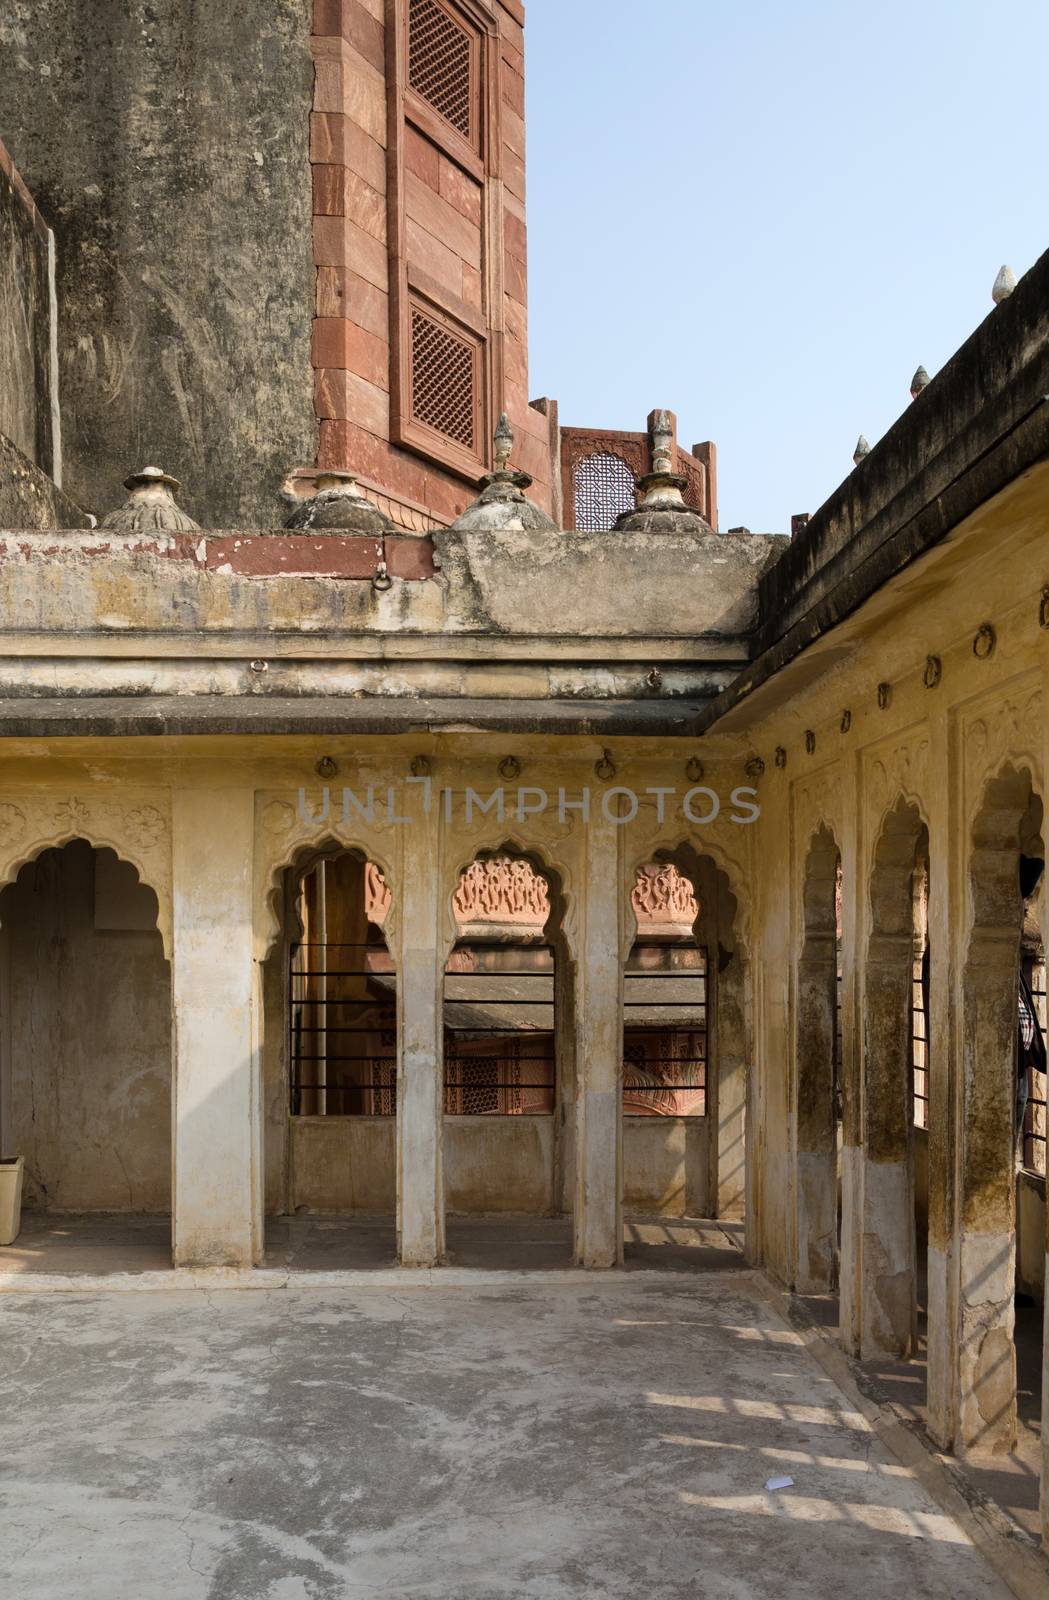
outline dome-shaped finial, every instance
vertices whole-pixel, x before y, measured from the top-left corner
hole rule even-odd
[[[858,439],[853,457],[854,462],[857,466],[864,458],[870,454],[871,447],[865,436],[861,434]]]
[[[1012,294],[1017,285],[1016,276],[1012,268],[1004,264],[1000,269],[994,281],[992,288],[992,299],[995,305],[999,305]]]
[[[499,472],[508,470],[513,449],[514,435],[505,410],[500,416],[494,435],[494,471]]]
[[[910,388],[911,398],[915,400],[918,396],[931,381],[930,377],[924,366],[919,365],[912,378]]]
[[[283,525],[286,529],[321,534],[353,533],[382,538],[385,534],[395,531],[393,522],[361,491],[352,472],[341,468],[323,467],[316,472],[313,495],[299,502]]]
[[[130,497],[123,505],[105,516],[100,524],[102,528],[127,532],[162,532],[167,533],[200,531],[199,525],[178,507],[173,496],[180,486],[177,480],[156,466],[147,466],[123,480]]]
[[[551,530],[556,527],[551,518],[525,495],[533,480],[529,474],[515,470],[509,465],[515,438],[507,416],[503,411],[494,432],[493,469],[482,477],[480,496],[450,525],[455,531],[480,532]]]

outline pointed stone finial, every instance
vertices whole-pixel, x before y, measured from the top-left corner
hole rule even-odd
[[[621,514],[614,521],[614,531],[657,533],[666,532],[707,535],[714,531],[701,515],[685,502],[683,491],[688,488],[689,478],[675,470],[676,424],[673,413],[659,408],[648,416],[648,431],[652,456],[652,470],[637,481],[641,499],[637,507]]]
[[[919,365],[912,378],[910,388],[911,399],[915,399],[931,381],[928,373],[924,366]]]
[[[1012,268],[1007,265],[1003,265],[996,276],[992,289],[992,299],[995,305],[999,305],[1012,294],[1017,285],[1016,276]]]
[[[494,436],[494,471],[501,472],[509,470],[510,460],[513,448],[514,436],[506,412],[502,412]]]
[[[861,434],[858,439],[853,458],[855,464],[857,465],[871,452],[871,447],[865,436]]]
[[[653,412],[651,419],[650,430],[652,449],[652,473],[662,475],[672,475],[674,470],[673,454],[674,436],[674,425],[670,412],[662,409]]]
[[[510,462],[514,441],[514,435],[505,411],[500,416],[494,435],[493,469],[481,477],[481,491],[478,497],[451,525],[453,531],[484,532],[553,530],[556,526],[546,513],[526,497],[525,491],[533,482],[529,474],[512,468]]]

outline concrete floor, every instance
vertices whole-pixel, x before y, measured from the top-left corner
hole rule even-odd
[[[960,1469],[979,1492],[993,1501],[1037,1541],[1041,1533],[1040,1502],[1043,1317],[1042,1307],[1026,1300],[1017,1302],[1015,1333],[1017,1370],[1017,1441],[1015,1449],[1006,1456],[975,1456],[959,1461]],[[925,1427],[928,1421],[925,1286],[920,1276],[919,1286],[918,1353],[910,1361],[874,1360],[863,1364],[898,1411]],[[836,1335],[840,1321],[837,1296],[805,1296],[798,1299],[815,1322]]]
[[[5,1482],[0,1534],[0,1584],[5,1594],[29,1600],[342,1600],[346,1597],[436,1600],[766,1600],[837,1596],[843,1583],[866,1600],[1005,1600],[1008,1592],[964,1534],[884,1446],[743,1269],[664,1278],[478,1288],[336,1289],[304,1275],[283,1291],[21,1294],[0,1297],[0,1468]],[[794,1487],[771,1493],[763,1486],[773,1474],[791,1475]]]
[[[26,1212],[16,1244],[0,1249],[0,1273],[88,1274],[161,1271],[170,1265],[170,1218],[96,1214],[69,1215]],[[394,1218],[303,1216],[266,1219],[266,1265],[299,1271],[378,1270],[394,1265],[396,1241]],[[448,1265],[493,1270],[552,1270],[571,1267],[571,1224],[568,1218],[494,1217],[450,1217],[447,1222]],[[742,1243],[742,1224],[688,1219],[633,1218],[625,1222],[625,1263],[628,1269],[693,1270],[735,1266]]]

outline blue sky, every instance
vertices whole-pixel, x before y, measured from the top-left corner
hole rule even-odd
[[[1049,245],[1049,91],[1049,3],[1023,0],[999,8],[986,0],[888,0],[864,5],[824,0],[648,0],[527,0],[531,391],[558,399],[563,424],[641,429],[652,407],[675,409],[683,445],[710,438],[718,445],[721,526],[786,532],[793,512],[814,511],[849,471],[858,434],[875,443],[909,402],[910,378],[919,363],[935,373],[992,308],[990,287],[1003,262],[1022,275]]]

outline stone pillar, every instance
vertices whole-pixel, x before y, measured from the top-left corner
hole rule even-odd
[[[827,895],[823,926],[807,931],[797,974],[796,1093],[796,1257],[794,1280],[795,1291],[806,1295],[832,1292],[837,1279],[837,1132],[834,1107],[834,1068],[837,1009],[837,955],[834,922],[834,858],[830,859],[831,873],[816,884],[806,882],[806,895],[817,886]]]
[[[710,949],[711,967],[707,974],[708,994],[712,983],[714,995],[716,1095],[715,1118],[716,1152],[712,1163],[713,1215],[741,1221],[745,1215],[746,1187],[745,1116],[748,1069],[744,963],[738,951],[726,952],[716,941]]]
[[[1046,1296],[1043,1308],[1043,1349],[1041,1405],[1041,1439],[1042,1443],[1041,1460],[1040,1500],[1042,1539],[1044,1548],[1049,1552],[1049,1426],[1045,1423],[1049,1413],[1049,1296]],[[1047,1232],[1045,1284],[1049,1284],[1049,1206],[1046,1215]]]
[[[914,1352],[917,1334],[916,1264],[913,1179],[912,988],[914,953],[914,874],[918,855],[923,853],[924,828],[917,808],[901,799],[883,820],[873,857],[870,878],[871,925],[866,952],[863,1004],[863,1084],[862,1231],[859,1243],[860,1353],[865,1359],[885,1355],[905,1358]]]
[[[930,792],[944,797],[934,814],[929,849],[930,1015],[928,1166],[927,1347],[927,1403],[929,1431],[944,1450],[952,1448],[955,1430],[955,1375],[957,1370],[956,1197],[955,1181],[957,1109],[951,977],[954,970],[954,948],[966,921],[964,832],[958,789],[958,733],[949,729],[946,710],[940,709],[931,721]]]
[[[400,944],[398,971],[397,1211],[398,1258],[402,1266],[429,1267],[441,1263],[445,1247],[443,1157],[443,967],[440,948],[441,910],[439,887],[440,837],[436,804],[428,814],[417,813],[401,833],[401,873],[398,887]]]
[[[622,1142],[621,1085],[623,964],[621,946],[621,872],[618,828],[601,818],[587,828],[583,899],[579,912],[580,943],[577,967],[576,1004],[576,1185],[574,1215],[574,1260],[586,1268],[608,1268],[621,1264],[623,1248],[622,1207]]]
[[[866,884],[870,866],[861,845],[861,817],[864,790],[858,758],[844,767],[842,779],[839,842],[843,885],[842,914],[842,1052],[841,1067],[842,1111],[841,1134],[841,1215],[839,1265],[839,1315],[841,1344],[850,1354],[857,1355],[860,1347],[861,1299],[860,1270],[863,1229],[863,1139],[858,984],[862,943],[865,933]]]
[[[864,1032],[865,1068],[863,1186],[863,1233],[861,1245],[861,1356],[868,1359],[883,1354],[904,1358],[914,1351],[916,1340],[916,1279],[913,1178],[910,1157],[912,1101],[910,1062],[911,1055],[913,934],[908,906],[907,926],[903,932],[874,932],[871,936],[866,967]]]
[[[248,789],[221,791],[176,790],[172,796],[174,1181],[173,1188],[174,1260],[177,1266],[249,1266],[261,1260],[262,1245],[259,1194],[260,1091],[254,1047],[253,1011],[254,993],[251,886],[254,818],[254,794]]]
[[[1015,1283],[1015,1162],[1013,1137],[1020,921],[1017,890],[1012,886],[1012,898],[1017,906],[1015,928],[974,929],[963,979],[963,1022],[960,1214],[957,1436],[958,1453],[1010,1451],[1016,1440]],[[1013,848],[1008,873],[1015,886],[1017,853]]]
[[[555,1020],[555,1050],[557,1085],[554,1206],[559,1213],[571,1213],[575,1192],[576,1150],[576,1081],[575,1053],[576,1041],[575,1003],[576,967],[570,956],[564,936],[559,935],[556,948],[554,1016]]]

